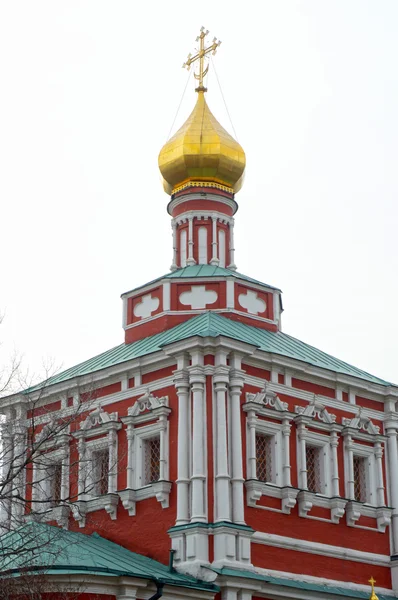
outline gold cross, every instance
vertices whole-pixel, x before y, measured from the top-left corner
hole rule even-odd
[[[194,73],[194,77],[199,81],[199,84],[195,91],[199,92],[202,91],[204,92],[208,90],[203,86],[203,80],[206,75],[208,71],[209,65],[204,68],[204,62],[205,56],[211,52],[214,56],[217,49],[221,42],[214,37],[212,44],[207,48],[204,47],[204,39],[209,32],[209,31],[204,29],[204,27],[201,27],[200,34],[196,39],[197,43],[199,40],[200,44],[199,49],[195,55],[193,56],[189,53],[187,60],[183,65],[183,68],[187,68],[188,71],[192,64],[198,60],[199,60],[199,73]]]
[[[374,584],[376,583],[376,579],[375,581],[374,579],[371,575],[371,578],[367,581],[371,584],[372,588],[372,593],[374,589]]]

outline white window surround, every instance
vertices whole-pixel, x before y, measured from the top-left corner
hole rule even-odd
[[[70,509],[68,502],[69,498],[70,459],[69,446],[69,426],[65,430],[44,442],[40,446],[41,455],[36,456],[33,466],[32,479],[32,498],[33,502],[32,511],[29,516],[30,519],[44,522],[55,521],[61,526],[66,526]],[[45,477],[46,471],[50,472],[52,466],[60,463],[62,465],[61,478],[60,503],[56,506],[51,506],[51,477]],[[54,419],[44,426],[42,430],[35,438],[35,442],[39,443],[53,432],[58,426]]]
[[[339,496],[339,484],[337,451],[339,426],[335,423],[336,416],[329,413],[315,394],[313,399],[306,407],[300,406],[295,407],[296,416],[294,420],[297,427],[297,457],[298,483],[300,490],[298,496],[299,516],[316,520],[337,523],[343,515],[347,501]],[[307,446],[311,446],[319,449],[320,469],[320,479],[321,493],[313,492],[308,489],[306,455],[307,457]],[[314,506],[330,509],[330,519],[309,514]]]
[[[291,487],[290,472],[290,454],[289,443],[291,422],[293,415],[287,411],[287,404],[281,401],[275,393],[267,390],[267,381],[263,390],[255,394],[246,392],[246,402],[243,406],[243,411],[247,413],[247,478],[245,484],[247,492],[247,504],[251,506],[274,512],[289,513],[296,503],[296,498],[299,490]],[[271,436],[273,443],[272,455],[274,468],[273,477],[274,483],[259,481],[257,477],[256,466],[256,434]],[[263,495],[281,499],[281,509],[273,508],[257,504]],[[273,420],[268,422],[267,417]]]
[[[379,433],[379,427],[375,426],[369,418],[363,414],[361,408],[353,419],[343,419],[344,428],[342,432],[344,439],[344,463],[346,487],[345,494],[349,500],[346,510],[346,517],[348,526],[364,529],[375,529],[357,523],[362,515],[376,519],[377,529],[383,533],[389,524],[390,526],[392,509],[385,506],[385,492],[384,488],[382,459],[383,451],[382,446],[386,438]],[[355,500],[354,481],[354,457],[365,458],[367,494],[367,502],[363,503]],[[368,442],[373,443],[371,447]],[[360,442],[367,442],[366,445]]]
[[[118,453],[117,432],[122,428],[122,424],[118,419],[117,413],[107,413],[99,406],[88,415],[80,425],[80,430],[74,433],[74,437],[78,439],[79,465],[78,500],[72,506],[73,517],[79,522],[79,527],[84,527],[86,514],[104,508],[112,520],[116,519],[118,496],[116,492],[117,484]],[[95,487],[93,462],[95,452],[108,449],[109,455],[108,494],[95,496]]]
[[[168,396],[157,398],[147,390],[128,410],[128,416],[121,418],[122,422],[128,426],[126,432],[128,445],[127,488],[117,492],[123,504],[130,516],[135,516],[136,502],[149,498],[154,497],[160,502],[163,508],[167,508],[169,504],[169,495],[171,488],[171,484],[169,480],[169,461],[168,420],[171,410],[168,406]],[[159,436],[160,444],[159,480],[155,482],[145,485],[144,474],[145,467],[144,463],[145,457],[144,449],[146,441],[154,438]]]

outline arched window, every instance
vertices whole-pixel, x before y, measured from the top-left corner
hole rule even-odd
[[[183,230],[180,235],[180,261],[181,267],[185,267],[186,266],[187,256],[187,234],[186,230]]]
[[[225,231],[220,229],[219,232],[219,266],[221,267],[225,267],[226,262],[225,241]]]
[[[198,243],[199,247],[198,256],[198,263],[201,264],[207,264],[208,262],[207,249],[207,228],[205,227],[200,227],[198,233]]]

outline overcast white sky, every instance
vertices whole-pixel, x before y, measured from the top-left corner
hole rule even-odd
[[[192,50],[201,24],[223,42],[214,60],[232,121],[247,155],[246,183],[237,197],[240,208],[236,217],[236,260],[239,271],[283,289],[284,309],[283,327],[286,332],[381,377],[398,382],[398,258],[397,247],[398,147],[398,3],[394,0],[316,0],[312,1],[276,0],[178,2],[118,0],[0,0],[0,260],[0,306],[7,316],[2,330],[3,358],[15,348],[25,355],[25,365],[38,372],[43,358],[52,357],[58,365],[70,366],[122,342],[120,293],[168,272],[171,261],[171,230],[157,165],[157,155],[167,136],[188,75],[180,66]],[[209,80],[208,102],[217,119],[231,129],[213,70]],[[196,99],[190,82],[176,125],[187,117]]]

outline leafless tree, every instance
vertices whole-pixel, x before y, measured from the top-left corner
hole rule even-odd
[[[57,538],[73,515],[75,519],[84,518],[81,499],[108,493],[108,474],[116,475],[117,457],[111,460],[109,454],[98,458],[97,464],[93,470],[93,460],[86,460],[79,450],[79,435],[89,414],[94,423],[101,417],[101,409],[98,404],[93,382],[84,381],[84,387],[79,387],[75,380],[70,390],[63,388],[61,393],[54,393],[53,379],[48,372],[40,385],[32,386],[23,378],[20,360],[15,356],[9,367],[0,372],[0,412],[3,416],[0,425],[0,535],[0,578],[7,579],[10,569],[17,569],[27,577],[31,566],[37,564],[37,560],[45,551],[47,563],[56,562]],[[30,530],[27,524],[39,522],[59,525],[48,529],[51,533],[37,536],[37,530],[32,526]],[[22,532],[18,539],[14,536],[19,528]],[[14,582],[6,585],[18,585]]]

